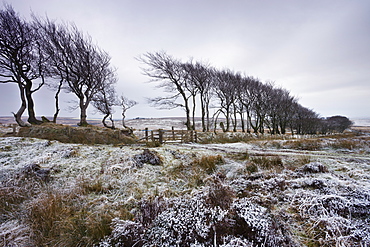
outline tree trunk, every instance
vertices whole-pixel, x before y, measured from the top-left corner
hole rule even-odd
[[[31,80],[28,79],[26,80],[25,93],[27,101],[28,117],[28,122],[32,124],[40,124],[43,122],[41,121],[36,119],[34,108],[34,102],[32,98],[32,93],[33,93],[31,89],[32,88],[32,84]]]
[[[17,122],[20,127],[26,127],[27,125],[21,118],[23,114],[26,109],[26,102],[25,95],[25,91],[21,84],[18,84],[20,91],[21,103],[22,101],[21,106],[17,112],[17,113],[12,112],[15,118],[16,123]]]
[[[244,117],[242,111],[240,111],[239,114],[240,114],[240,118],[242,131],[244,133],[245,132],[245,128]]]
[[[113,119],[112,120],[111,114],[106,114],[103,118],[102,122],[104,126],[104,127],[112,129],[115,129]],[[105,122],[106,120],[110,115],[110,120],[112,123],[112,125],[110,126]]]
[[[111,113],[109,119],[110,119],[112,126],[111,124],[111,129],[115,129],[114,121],[112,115]]]
[[[188,101],[184,96],[185,103],[186,119],[186,124],[187,130],[191,130],[191,124],[190,115],[190,111]]]
[[[51,122],[56,123],[57,118],[60,111],[59,104],[59,96],[61,89],[63,80],[62,79],[59,83],[57,91],[55,95],[55,108],[56,110],[53,117],[53,121]]]
[[[127,129],[127,126],[125,124],[125,111],[123,111],[122,114],[122,126]]]
[[[80,126],[87,126],[88,124],[86,118],[87,120],[87,115],[86,113],[88,105],[87,103],[84,103],[84,98],[80,98],[80,122],[77,124]]]
[[[201,114],[202,130],[204,132],[206,132],[205,117],[206,113],[205,112],[205,105],[203,97],[203,96],[202,92],[200,95],[201,105]]]
[[[196,105],[196,101],[195,103],[196,99],[194,94],[192,97],[193,98],[193,102],[192,117],[192,130],[195,130],[195,117]]]

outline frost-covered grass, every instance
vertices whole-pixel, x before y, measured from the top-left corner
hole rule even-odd
[[[0,246],[230,246],[370,246],[370,139],[365,135],[341,135],[306,139],[253,139],[235,143],[192,144],[164,145],[159,147],[95,145],[69,144],[32,138],[0,137]]]

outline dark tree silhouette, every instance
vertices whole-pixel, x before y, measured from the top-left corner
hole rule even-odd
[[[92,104],[98,111],[104,115],[102,122],[104,126],[108,128],[115,129],[114,121],[112,116],[114,112],[113,106],[118,105],[118,101],[116,92],[113,84],[116,82],[116,78],[112,76],[112,78],[106,80],[105,83],[99,91],[94,95],[92,100]],[[105,122],[108,117],[111,122],[110,126]]]
[[[36,119],[36,116],[34,108],[34,103],[32,95],[44,85],[45,81],[46,68],[45,65],[45,57],[40,46],[40,43],[33,27],[16,13],[10,5],[6,5],[4,10],[0,10],[0,83],[17,83],[20,91],[21,106],[17,113],[13,113],[16,121],[21,127],[26,125],[21,118],[25,110],[28,109],[28,122],[32,124],[38,124],[42,122]],[[34,87],[34,81],[38,83],[36,87]]]
[[[128,99],[128,98],[123,95],[121,95],[119,105],[121,106],[122,110],[122,126],[125,128],[129,128],[125,125],[126,111],[131,108],[137,104],[139,104],[136,101]]]
[[[190,110],[189,97],[191,97],[188,92],[186,86],[187,80],[183,65],[180,61],[168,55],[164,52],[159,52],[155,53],[147,53],[137,59],[149,67],[142,69],[144,74],[152,78],[152,81],[158,81],[162,83],[157,87],[163,88],[167,92],[172,94],[166,97],[158,97],[150,100],[153,105],[165,109],[171,109],[179,107],[183,107],[185,111],[186,115],[186,122],[185,124],[188,130],[192,129],[190,117]],[[180,97],[183,103],[178,103],[177,101]]]
[[[353,122],[346,117],[344,116],[335,115],[337,116],[332,116],[325,119],[325,121],[327,125],[328,130],[331,132],[338,132],[342,133],[352,125],[353,125]]]
[[[91,37],[82,33],[74,24],[58,24],[49,20],[42,20],[35,18],[35,24],[44,38],[42,44],[43,49],[49,58],[48,65],[53,76],[66,84],[66,90],[75,94],[79,100],[80,116],[79,126],[87,125],[87,109],[94,96],[106,85],[106,81],[111,79],[114,72],[110,65],[111,58],[106,52],[102,50],[93,43]]]

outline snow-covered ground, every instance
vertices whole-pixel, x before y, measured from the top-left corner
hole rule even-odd
[[[310,143],[305,139],[294,139],[256,140],[245,143],[213,144],[168,144],[154,148],[136,145],[125,146],[68,144],[32,138],[10,137],[0,137],[0,195],[1,199],[0,246],[31,246],[47,242],[52,246],[125,246],[133,245],[138,246],[370,246],[370,140],[369,136],[321,137],[311,138]],[[63,216],[52,221],[43,218],[37,226],[34,219],[38,207],[46,206],[40,203],[51,196],[53,204],[60,194],[62,206],[71,210],[63,211]],[[105,236],[89,231],[91,220],[106,214],[112,231]],[[57,226],[68,220],[69,224],[76,221],[77,212],[82,214],[88,223],[80,222],[86,228],[83,233]],[[70,232],[79,237],[73,243],[63,242],[70,238]],[[90,235],[90,243],[83,234]],[[61,233],[52,235],[56,228]],[[46,218],[56,217],[55,212]]]

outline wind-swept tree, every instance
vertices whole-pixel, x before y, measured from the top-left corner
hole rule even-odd
[[[33,94],[37,91],[44,85],[45,81],[46,66],[45,65],[45,57],[40,46],[40,43],[34,30],[31,25],[19,16],[10,5],[6,5],[4,9],[0,10],[0,83],[16,83],[20,91],[21,106],[17,113],[13,113],[16,121],[21,127],[26,125],[21,118],[25,110],[28,109],[28,122],[32,124],[38,124],[42,122],[36,119],[36,116],[34,108]],[[35,82],[37,82],[37,87],[33,86]]]
[[[75,94],[78,98],[80,111],[80,120],[79,125],[83,126],[87,124],[87,109],[94,96],[101,90],[107,80],[109,80],[114,72],[110,67],[110,56],[106,52],[102,50],[93,43],[91,37],[82,33],[74,24],[56,24],[55,22],[48,20],[45,21],[35,18],[35,23],[44,38],[42,44],[43,49],[49,58],[49,66],[53,76],[66,84],[66,90]]]
[[[185,69],[187,74],[188,82],[194,86],[192,92],[199,93],[200,99],[201,114],[202,128],[203,132],[209,131],[210,127],[210,118],[209,109],[212,96],[213,69],[207,64],[203,64],[199,62],[190,61],[190,62],[184,64]],[[193,107],[195,107],[195,103],[193,103]],[[193,114],[196,112],[193,110]],[[195,99],[195,96],[192,98]]]
[[[119,105],[121,106],[122,110],[122,126],[125,128],[129,128],[125,125],[126,111],[131,108],[137,104],[139,104],[136,101],[128,99],[128,98],[123,95],[122,94],[120,98],[119,102],[120,101]]]
[[[222,127],[224,131],[230,131],[230,123],[231,115],[233,111],[233,104],[236,98],[235,90],[236,78],[235,74],[229,70],[221,70],[219,71],[215,71],[214,76],[214,92],[218,101],[219,107],[219,112],[225,116],[226,126]]]
[[[190,117],[190,107],[189,100],[190,96],[187,90],[186,84],[187,82],[186,73],[184,70],[183,63],[169,55],[164,52],[158,52],[154,53],[147,53],[137,59],[149,67],[142,69],[144,74],[152,78],[152,81],[156,81],[160,82],[159,87],[164,88],[165,92],[170,93],[170,95],[151,99],[150,100],[153,105],[159,107],[163,109],[173,109],[178,107],[182,107],[185,111],[186,115],[186,122],[185,124],[188,130],[192,129]],[[182,104],[178,102],[178,99],[182,100]]]
[[[107,78],[99,91],[94,95],[92,100],[92,104],[98,111],[104,115],[103,119],[102,120],[103,125],[108,128],[115,129],[115,127],[113,117],[114,110],[113,107],[119,104],[117,95],[114,86],[115,81],[116,83],[116,78],[114,74],[112,73],[110,74],[111,78]],[[111,122],[110,126],[105,122],[108,117]]]

